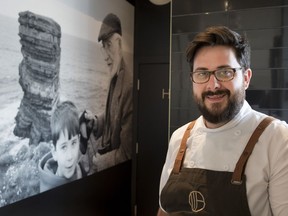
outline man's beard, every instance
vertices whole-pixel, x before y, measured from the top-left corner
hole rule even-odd
[[[227,122],[234,118],[239,112],[241,108],[243,105],[245,98],[245,92],[244,85],[242,88],[238,90],[235,94],[231,96],[231,94],[229,90],[219,90],[215,92],[210,91],[202,93],[202,95],[201,99],[200,99],[194,95],[194,99],[196,102],[198,106],[198,108],[202,114],[205,120],[211,123],[215,124],[220,123]],[[228,98],[228,104],[223,108],[221,108],[223,104],[216,104],[218,103],[212,104],[212,109],[208,109],[204,102],[207,95],[221,95],[225,94]]]

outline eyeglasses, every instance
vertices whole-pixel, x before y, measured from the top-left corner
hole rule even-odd
[[[236,71],[242,69],[241,67],[237,68],[222,68],[215,70],[211,71],[205,70],[197,70],[193,72],[190,72],[190,76],[193,82],[197,84],[201,84],[205,83],[209,81],[211,75],[213,74],[218,81],[222,82],[226,82],[231,80],[234,78],[235,74]]]

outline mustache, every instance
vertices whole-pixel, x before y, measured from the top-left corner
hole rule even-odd
[[[202,97],[203,99],[207,96],[212,96],[219,95],[228,94],[226,95],[230,96],[230,91],[228,90],[218,90],[214,92],[210,91],[207,91],[202,93]]]

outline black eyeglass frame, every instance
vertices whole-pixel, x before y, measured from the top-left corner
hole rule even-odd
[[[207,70],[202,70],[191,72],[190,73],[190,77],[192,81],[193,82],[197,84],[203,84],[208,82],[209,81],[212,74],[214,75],[217,81],[222,82],[227,82],[233,80],[235,76],[236,71],[244,69],[242,67],[234,68],[226,67],[228,68],[219,68],[215,70],[211,71]],[[226,69],[229,69],[230,71],[230,68],[233,72],[233,76],[228,80],[221,80],[217,77],[216,72],[218,71],[222,71]],[[203,82],[195,82],[195,80],[193,78],[193,74],[198,73],[200,72],[204,72],[207,73],[207,71],[209,75],[207,81]]]

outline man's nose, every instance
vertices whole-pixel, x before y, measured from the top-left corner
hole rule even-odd
[[[104,56],[104,60],[107,61],[109,60],[109,55],[107,54],[105,55]]]
[[[101,51],[102,55],[103,56],[105,61],[107,61],[109,58],[109,54],[107,49],[103,47],[102,47]]]
[[[211,74],[207,83],[207,88],[212,90],[217,89],[220,87],[220,81],[217,80],[214,74]]]

